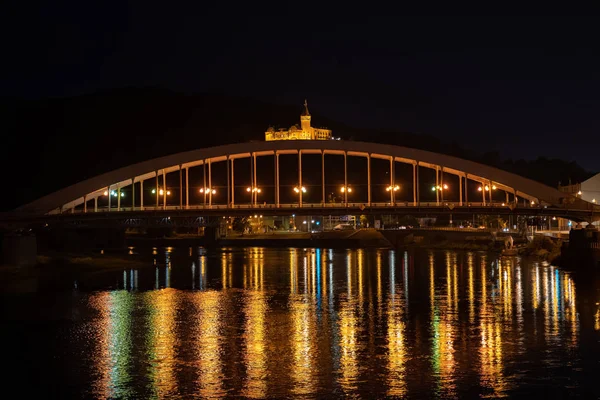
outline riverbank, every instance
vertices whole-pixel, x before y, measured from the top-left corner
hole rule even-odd
[[[156,246],[167,247],[181,246],[228,247],[296,247],[303,248],[307,247],[324,248],[389,248],[393,247],[381,232],[374,229],[360,229],[349,231],[334,231],[310,233],[306,232],[274,232],[262,234],[231,235],[227,237],[218,239],[212,242],[207,241],[203,236],[187,235],[180,235],[172,237],[158,238],[137,237],[131,236],[126,238],[127,246],[140,247]]]
[[[74,282],[81,276],[112,271],[117,271],[125,269],[137,269],[149,266],[148,262],[135,255],[129,255],[125,253],[112,254],[92,253],[57,253],[50,252],[37,256],[35,264],[22,266],[8,265],[0,265],[0,292],[34,292],[42,290],[46,287],[72,287]]]

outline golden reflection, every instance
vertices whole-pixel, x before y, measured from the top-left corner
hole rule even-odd
[[[346,394],[352,394],[358,388],[357,384],[357,380],[359,376],[359,362],[358,358],[359,346],[357,328],[358,330],[358,319],[354,310],[355,302],[349,296],[340,303],[339,320],[340,352],[340,370],[339,382]]]
[[[207,265],[206,255],[205,257],[204,255],[199,257],[199,289],[204,291],[207,287],[207,276],[206,278],[207,270]]]
[[[542,277],[543,298],[544,306],[543,304],[544,324],[544,337],[547,342],[550,336],[550,304],[551,300],[549,295],[549,291],[550,281],[548,274],[548,269],[544,266]]]
[[[534,263],[531,270],[532,272],[532,279],[533,283],[532,294],[532,303],[534,311],[538,309],[541,299],[541,294],[540,285],[541,285],[539,269],[539,263]]]
[[[267,387],[267,367],[266,344],[267,337],[266,326],[266,316],[268,312],[267,300],[264,293],[253,291],[249,292],[245,302],[244,313],[246,317],[245,324],[245,348],[244,357],[246,368],[246,381],[241,395],[245,398],[265,398]]]
[[[502,351],[502,328],[500,322],[492,317],[487,318],[482,318],[480,327],[481,335],[481,346],[479,351],[481,367],[481,386],[489,388],[493,391],[491,397],[496,398],[506,396],[506,391],[508,387],[508,383],[504,374],[504,363]]]
[[[561,288],[560,289],[559,271],[554,267],[550,267],[551,282],[552,314],[552,334],[554,338],[558,339],[559,323],[559,306],[562,312],[562,296],[560,296]]]
[[[290,268],[290,290],[292,294],[296,294],[298,291],[298,276],[297,256],[296,249],[291,248],[289,254],[290,258],[289,262]]]
[[[197,363],[197,369],[198,375],[196,384],[199,397],[204,398],[224,397],[225,393],[223,383],[224,378],[222,360],[223,355],[221,339],[223,335],[221,318],[222,314],[221,304],[223,300],[223,292],[219,291],[194,292],[192,299],[193,305],[195,309],[194,320],[187,322],[192,324],[193,334],[190,351],[194,352]]]
[[[357,266],[358,280],[357,285],[358,283],[358,296],[359,302],[362,306],[363,302],[363,277],[364,259],[365,255],[363,249],[358,249],[357,252],[357,261],[358,265]]]
[[[244,264],[243,273],[243,281],[245,289],[262,290],[264,281],[264,251],[261,247],[256,249],[250,249],[247,257],[249,260],[248,264]]]
[[[347,276],[347,292],[349,297],[353,296],[352,295],[352,261],[353,263],[352,256],[352,251],[348,249],[347,254],[346,266]]]
[[[469,321],[472,325],[474,323],[475,313],[475,300],[474,277],[474,258],[473,253],[469,252],[467,255],[468,275],[468,287],[469,309]]]
[[[305,395],[313,393],[316,373],[314,361],[317,356],[316,351],[315,327],[313,303],[305,301],[305,296],[294,296],[291,300],[291,304],[292,332],[291,336],[293,361],[292,362],[291,377],[293,382],[292,393],[296,395]]]
[[[376,260],[377,278],[377,300],[378,306],[377,310],[378,316],[378,320],[381,320],[382,312],[382,304],[383,300],[382,295],[382,254],[381,250],[377,250]]]
[[[480,369],[480,377],[481,385],[490,389],[494,392],[491,397],[497,398],[503,396],[507,388],[507,381],[503,374],[504,368],[502,354],[502,332],[501,317],[496,313],[492,303],[492,307],[488,307],[487,282],[487,258],[482,256],[481,263],[481,284],[482,290],[480,312],[479,311],[480,323],[480,336],[481,344],[479,349]],[[503,268],[500,260],[497,276],[498,282],[498,286],[503,303],[502,309],[506,315],[506,302],[513,299],[505,297],[510,293],[509,285],[511,280],[509,272],[510,268]],[[494,291],[492,291],[490,296],[494,296]],[[492,273],[494,267],[492,264]]]
[[[221,255],[221,275],[222,287],[224,290],[233,287],[232,281],[233,273],[233,258],[232,253],[228,252],[222,252]]]
[[[502,283],[500,287],[503,301],[503,305],[504,317],[507,320],[511,320],[512,318],[513,293],[512,292],[513,280],[512,263],[510,259],[505,259],[504,262],[500,261],[501,271],[499,275],[502,279]]]
[[[515,270],[516,280],[516,290],[515,288],[516,295],[516,299],[517,321],[517,325],[520,331],[523,329],[523,294],[522,273],[522,269],[519,261],[517,261],[517,265]]]
[[[167,289],[149,292],[147,297],[149,312],[149,317],[148,326],[152,328],[147,331],[148,335],[149,358],[150,366],[149,376],[153,384],[157,397],[162,398],[167,397],[171,397],[177,393],[177,382],[175,373],[176,369],[176,360],[175,347],[178,341],[176,329],[177,291],[172,289]]]
[[[407,352],[405,340],[405,331],[406,327],[403,318],[403,308],[407,305],[401,303],[396,296],[392,294],[388,299],[387,316],[388,321],[387,338],[387,370],[388,368],[387,379],[388,389],[387,396],[401,397],[406,395],[406,364]]]
[[[456,388],[455,377],[456,364],[454,343],[456,338],[455,327],[457,323],[458,313],[457,307],[458,303],[457,278],[457,270],[455,262],[455,258],[450,255],[450,252],[446,252],[445,262],[446,266],[446,301],[442,301],[440,305],[440,313],[441,317],[434,322],[436,325],[434,340],[434,358],[436,358],[437,372],[439,376],[440,389],[443,390],[445,396],[454,397]]]
[[[99,373],[99,378],[94,384],[95,393],[101,393],[103,398],[119,398],[129,396],[129,375],[132,362],[132,345],[130,333],[132,321],[130,317],[133,305],[131,294],[124,291],[115,291],[111,292],[102,292],[91,296],[90,303],[100,312],[100,322],[98,332],[98,341],[100,348],[98,352],[98,358],[94,358],[94,363]]]

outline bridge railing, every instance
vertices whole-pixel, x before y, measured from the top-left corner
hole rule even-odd
[[[462,204],[458,202],[421,202],[416,205],[413,202],[406,201],[402,202],[372,202],[370,205],[366,202],[308,203],[283,203],[278,205],[270,203],[254,204],[207,204],[183,206],[175,205],[155,205],[140,207],[127,207],[123,206],[119,207],[98,207],[96,210],[88,208],[86,213],[103,212],[154,211],[170,210],[174,211],[179,210],[241,210],[246,209],[250,211],[265,209],[287,209],[287,210],[316,208],[323,209],[331,208],[334,209],[347,208],[353,211],[359,211],[365,209],[386,209],[408,208],[417,209],[423,207],[435,207],[452,209],[457,208],[463,210],[470,207],[483,208],[481,207],[498,208],[508,207],[510,206],[521,209],[526,208],[540,208],[540,205],[519,205],[496,202],[489,203],[477,202],[463,202]],[[70,209],[64,213],[84,213],[84,209]]]

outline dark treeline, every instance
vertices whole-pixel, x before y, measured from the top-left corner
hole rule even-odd
[[[155,88],[130,88],[97,93],[78,97],[30,101],[3,98],[0,115],[3,126],[3,186],[10,189],[3,198],[2,210],[8,210],[69,185],[111,170],[156,157],[204,147],[255,140],[263,140],[267,126],[286,127],[299,122],[300,105],[274,105],[247,98],[225,96],[216,94],[183,94]],[[449,143],[429,135],[377,130],[356,129],[339,122],[327,119],[311,109],[314,125],[327,127],[344,140],[358,140],[394,144],[443,153],[487,164],[534,179],[551,186],[585,180],[593,174],[573,162],[539,157],[535,160],[505,160],[496,152],[478,154],[462,147],[457,143]]]

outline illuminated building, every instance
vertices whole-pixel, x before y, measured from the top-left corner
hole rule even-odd
[[[300,117],[300,126],[294,125],[287,130],[281,128],[276,131],[274,127],[269,127],[265,134],[265,141],[286,140],[328,140],[333,139],[331,135],[332,131],[328,129],[318,128],[311,127],[311,116],[308,110],[306,99],[305,99],[303,112]]]

